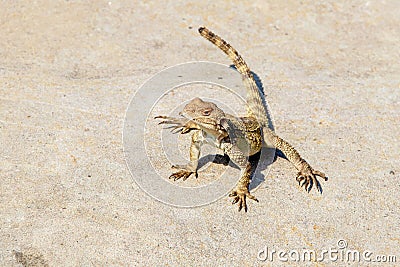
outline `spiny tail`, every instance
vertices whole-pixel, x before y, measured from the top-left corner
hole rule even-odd
[[[236,49],[235,49],[228,43],[219,36],[215,34],[206,28],[204,27],[200,27],[198,31],[201,35],[222,50],[233,62],[239,73],[248,77],[252,77],[252,74],[248,66],[244,60],[239,54]]]
[[[250,69],[244,60],[238,52],[233,47],[220,37],[204,27],[200,27],[198,30],[201,36],[205,38],[222,50],[233,62],[236,68],[242,75],[243,81],[247,89],[247,103],[251,111],[248,111],[249,115],[255,117],[258,121],[263,127],[268,127],[268,123],[267,110],[266,105],[264,101],[264,97],[258,88]]]

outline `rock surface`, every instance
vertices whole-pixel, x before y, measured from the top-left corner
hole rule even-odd
[[[400,153],[400,26],[400,1],[325,1],[319,4],[314,1],[253,1],[249,3],[221,1],[172,1],[163,3],[142,1],[48,1],[3,1],[0,11],[0,177],[0,266],[17,266],[33,260],[37,265],[64,266],[273,266],[287,264],[275,255],[262,262],[263,250],[273,251],[337,250],[345,255],[349,250],[370,251],[372,261],[379,255],[395,255],[400,262]],[[190,61],[212,61],[231,64],[221,52],[198,36],[197,26],[207,26],[235,46],[262,80],[278,134],[292,143],[314,167],[329,174],[329,182],[321,181],[324,191],[322,195],[313,190],[308,195],[295,181],[296,171],[286,160],[278,158],[265,174],[265,180],[255,193],[260,203],[249,202],[249,213],[238,213],[225,196],[210,205],[194,208],[176,208],[157,201],[141,190],[132,178],[125,161],[122,135],[125,111],[133,95],[144,82],[164,68]],[[306,266],[331,266],[335,260],[327,256],[319,263],[306,260],[295,263],[296,253],[286,254],[291,265]],[[363,259],[358,265],[366,266],[371,264]],[[348,262],[339,258],[336,263],[343,265]]]

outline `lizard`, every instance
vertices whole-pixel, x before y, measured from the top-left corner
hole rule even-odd
[[[247,212],[247,198],[258,201],[256,197],[250,194],[249,187],[251,180],[253,166],[249,158],[260,152],[263,146],[272,146],[280,150],[298,171],[296,179],[300,186],[305,188],[309,193],[314,184],[321,194],[322,189],[317,177],[319,176],[327,182],[328,178],[323,172],[313,169],[307,161],[301,157],[295,148],[269,128],[267,112],[264,95],[258,87],[250,69],[240,54],[229,43],[203,26],[198,29],[200,35],[222,50],[233,62],[236,70],[240,73],[247,92],[247,112],[246,117],[236,117],[226,113],[214,103],[205,101],[199,98],[195,98],[188,103],[180,113],[181,117],[177,118],[166,116],[156,116],[155,119],[164,119],[158,124],[169,124],[173,131],[185,134],[193,131],[190,148],[190,162],[185,165],[173,165],[172,167],[180,170],[170,175],[170,179],[176,180],[181,179],[185,180],[193,174],[198,177],[197,170],[201,147],[204,143],[213,145],[221,149],[241,170],[240,178],[235,187],[228,196],[233,198],[232,204],[238,204],[239,213],[242,209]]]

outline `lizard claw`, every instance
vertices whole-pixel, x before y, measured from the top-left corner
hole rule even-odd
[[[234,204],[238,203],[238,209],[239,213],[244,207],[244,211],[247,212],[247,207],[246,198],[252,199],[253,200],[257,202],[259,202],[257,198],[255,196],[251,195],[247,188],[246,189],[238,188],[234,190],[229,194],[229,197],[233,197],[232,204]]]
[[[185,124],[187,121],[186,119],[182,118],[177,118],[166,116],[157,116],[153,118],[156,119],[161,119],[163,120],[158,123],[160,125],[170,125],[163,128],[166,129],[171,129],[172,134],[173,133],[176,133],[181,132],[182,134],[185,130]]]
[[[178,180],[182,178],[184,182],[187,178],[189,178],[193,173],[197,179],[198,178],[198,174],[196,170],[194,170],[194,168],[189,165],[172,165],[172,168],[176,169],[180,169],[180,170],[174,173],[169,176],[169,179],[173,179],[174,181]]]
[[[174,179],[172,180],[176,181],[182,178],[183,180],[184,181],[193,174],[195,174],[196,179],[198,176],[197,172],[189,171],[185,170],[181,170],[179,171],[174,173],[169,176],[169,179]]]
[[[309,165],[308,167],[298,173],[296,179],[299,184],[300,188],[304,186],[305,190],[309,193],[314,185],[317,187],[318,192],[322,193],[322,188],[320,183],[317,178],[317,176],[318,176],[322,177],[326,182],[329,178],[323,173],[319,171],[315,170],[313,170]]]

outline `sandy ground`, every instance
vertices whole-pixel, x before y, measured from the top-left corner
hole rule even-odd
[[[2,1],[0,12],[0,177],[0,266],[32,265],[69,266],[282,266],[286,257],[292,266],[318,266],[347,265],[347,251],[371,252],[369,260],[390,260],[393,254],[400,263],[399,167],[400,75],[400,1],[324,1],[323,5],[310,1],[253,1],[249,4],[211,1],[193,2],[179,1],[164,3],[140,1]],[[291,142],[314,167],[327,173],[330,179],[322,184],[324,191],[322,195],[313,190],[308,194],[295,182],[296,170],[285,160],[278,157],[255,194],[260,202],[249,202],[249,212],[239,214],[226,195],[210,205],[194,208],[178,208],[161,203],[141,190],[132,177],[125,161],[122,134],[126,109],[136,91],[148,79],[165,68],[189,61],[208,60],[230,65],[229,61],[221,52],[198,36],[196,28],[201,25],[208,26],[235,46],[263,81],[277,133]],[[322,250],[340,253],[325,256],[323,261],[294,262],[298,251],[315,250],[321,255]],[[349,263],[355,266],[383,265],[362,259],[360,263]],[[278,257],[278,253],[265,260],[266,249],[285,252]]]

